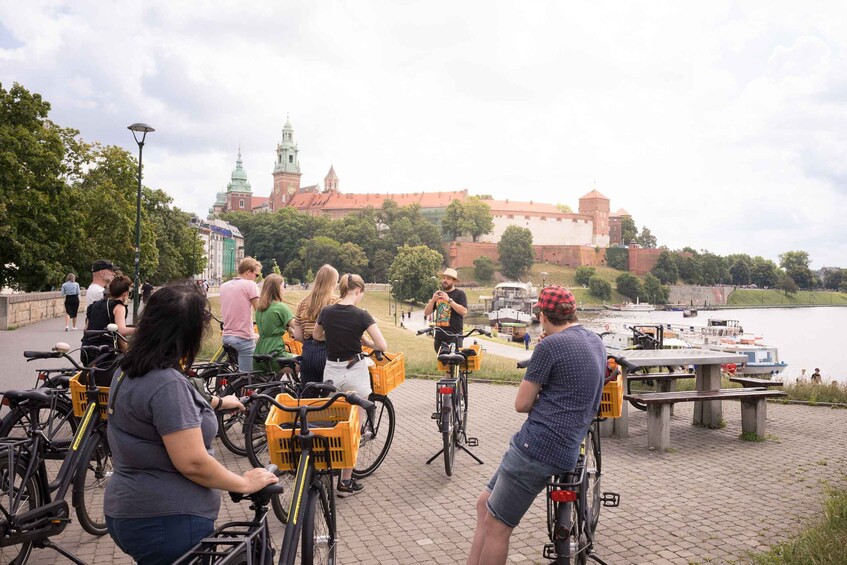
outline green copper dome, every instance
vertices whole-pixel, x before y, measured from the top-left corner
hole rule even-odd
[[[247,178],[247,174],[243,167],[240,147],[239,149],[238,155],[235,168],[232,173],[231,177],[231,181],[227,186],[227,192],[238,192],[251,193],[252,191],[251,186]]]

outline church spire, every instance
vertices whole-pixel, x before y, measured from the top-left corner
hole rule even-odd
[[[338,192],[339,179],[334,170],[334,166],[331,165],[330,169],[325,177],[324,182],[324,192]]]

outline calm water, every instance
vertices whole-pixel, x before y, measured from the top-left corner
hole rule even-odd
[[[787,308],[783,309],[752,309],[700,311],[697,318],[683,318],[682,312],[657,311],[648,313],[640,312],[582,312],[579,317],[592,329],[601,329],[606,322],[616,326],[634,323],[664,323],[694,325],[706,325],[708,318],[739,320],[745,331],[762,336],[764,344],[778,346],[780,359],[789,365],[783,373],[789,380],[798,377],[805,367],[807,379],[817,366],[825,380],[838,380],[847,383],[847,345],[845,341],[845,329],[847,325],[847,308]]]

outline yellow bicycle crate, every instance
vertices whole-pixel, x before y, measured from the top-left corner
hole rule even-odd
[[[69,383],[72,400],[74,415],[81,418],[85,413],[88,403],[86,385],[79,382],[80,373],[78,373],[70,379]],[[98,389],[98,406],[102,419],[108,419],[107,409],[110,388],[101,386]]]
[[[326,409],[308,413],[309,422],[324,424],[331,422],[336,423],[331,427],[310,427],[311,432],[328,440],[330,461],[332,469],[353,468],[358,454],[361,433],[358,407],[352,405],[341,399]],[[265,422],[270,459],[280,470],[295,471],[300,454],[300,450],[295,438],[299,432],[299,420],[296,428],[280,426],[292,426],[297,415],[272,406]],[[326,398],[310,399],[297,399],[287,394],[278,394],[275,399],[282,405],[292,407],[304,404],[311,405],[319,405],[326,402]],[[312,454],[316,469],[323,470],[328,468],[324,446],[315,441]]]
[[[369,368],[372,382],[373,392],[382,395],[386,395],[402,383],[405,379],[405,358],[404,353],[386,353],[381,361],[373,358],[375,364]]]
[[[616,380],[610,382],[603,387],[600,408],[598,412],[598,417],[611,418],[621,418],[623,401],[623,377],[619,374]]]
[[[476,355],[467,358],[467,363],[459,368],[462,370],[475,371],[481,369],[482,357],[482,350],[480,345],[477,343],[463,349],[473,349],[476,351]],[[437,361],[437,367],[438,371],[449,371],[449,366]]]
[[[285,332],[282,337],[284,343],[287,351],[296,356],[302,355],[302,348],[303,344],[295,339],[287,332]]]

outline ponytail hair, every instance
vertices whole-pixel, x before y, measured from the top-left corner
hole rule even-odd
[[[341,298],[343,298],[350,292],[358,288],[364,292],[365,288],[365,283],[361,276],[354,274],[349,274],[349,273],[342,276],[339,284]]]

